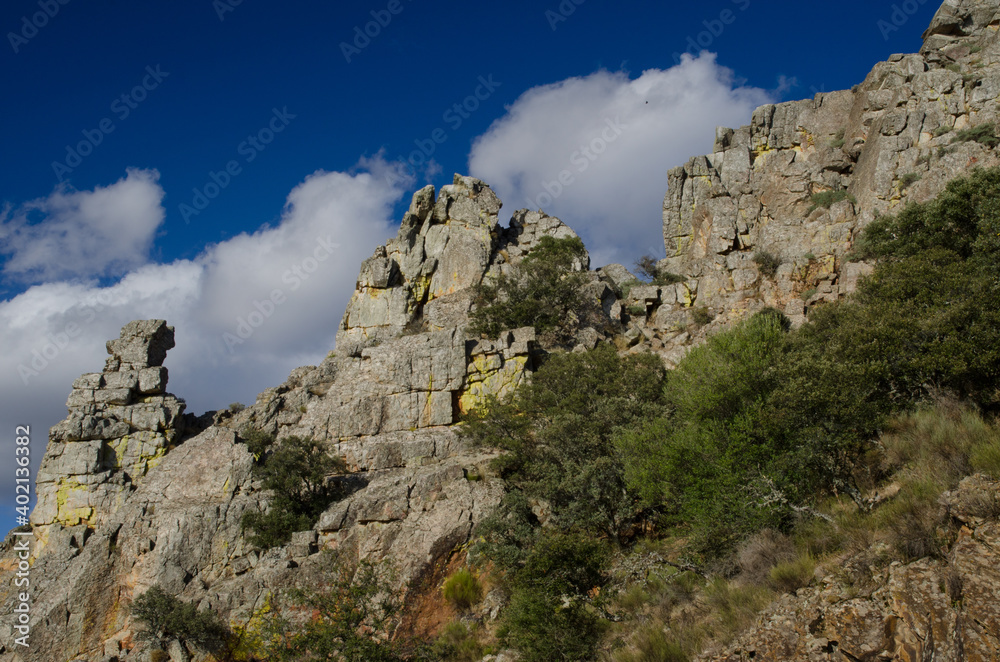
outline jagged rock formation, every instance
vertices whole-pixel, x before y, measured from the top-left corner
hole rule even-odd
[[[333,351],[320,365],[295,369],[284,384],[266,390],[245,410],[184,418],[184,402],[166,393],[165,353],[173,346],[173,330],[162,321],[131,322],[107,348],[111,355],[103,372],[83,376],[73,384],[67,419],[53,428],[38,479],[39,502],[31,518],[35,536],[32,649],[15,651],[11,644],[11,583],[0,584],[0,657],[13,660],[140,660],[128,604],[156,582],[182,599],[214,610],[233,623],[245,623],[273,591],[317,572],[323,547],[393,563],[410,591],[432,584],[440,567],[498,501],[504,486],[485,471],[490,454],[467,448],[454,428],[460,417],[490,395],[504,395],[531,375],[542,344],[531,329],[512,330],[494,341],[467,337],[472,287],[516,264],[542,236],[574,236],[569,226],[540,212],[517,211],[507,229],[496,225],[501,203],[486,183],[460,175],[437,194],[432,186],[417,192],[397,234],[364,262]],[[621,324],[620,346],[634,352],[655,352],[672,364],[706,335],[766,305],[778,306],[799,323],[809,308],[852,292],[868,266],[844,259],[861,229],[879,213],[936,196],[947,181],[972,166],[998,164],[997,151],[975,141],[951,142],[962,129],[997,122],[996,96],[1000,91],[999,16],[995,3],[947,0],[933,21],[920,54],[892,56],[854,89],[757,109],[748,127],[718,130],[713,153],[670,171],[664,209],[665,270],[682,276],[673,285],[642,285],[620,264],[592,271],[587,289],[613,325]],[[779,601],[760,624],[721,659],[929,659],[930,651],[958,660],[974,651],[995,651],[996,525],[976,520],[964,497],[983,486],[966,483],[950,507],[969,527],[947,561],[894,566],[869,596],[840,596],[832,583]],[[328,508],[311,531],[297,533],[289,545],[263,552],[247,545],[239,525],[244,512],[268,508],[268,497],[251,471],[253,458],[238,436],[249,427],[282,436],[303,435],[324,441],[349,467],[350,496]],[[937,581],[960,574],[967,599],[959,609],[944,599]],[[757,251],[771,251],[783,261],[771,277],[753,259]],[[812,209],[816,192],[846,190],[839,201]],[[603,331],[581,329],[577,348],[593,347]],[[8,574],[15,559],[9,548],[0,551],[0,569]],[[177,646],[170,659],[187,661],[191,652]]]
[[[471,305],[470,288],[526,254],[540,236],[549,235],[558,238],[577,235],[558,219],[539,212],[518,211],[514,213],[509,229],[501,229],[496,221],[502,203],[486,184],[473,178],[456,175],[453,185],[443,186],[437,199],[432,185],[415,193],[396,237],[377,249],[362,265],[356,290],[349,304],[337,335],[338,350],[354,355],[363,347],[407,332],[434,331],[464,326]],[[588,258],[580,269],[590,268]]]
[[[467,448],[453,426],[488,395],[505,395],[532,372],[540,348],[532,328],[513,330],[494,340],[468,338],[464,330],[471,301],[470,287],[518,262],[542,236],[576,236],[556,218],[520,210],[507,230],[495,225],[500,202],[483,182],[459,176],[436,197],[432,186],[417,192],[398,234],[362,265],[357,289],[344,317],[336,349],[320,365],[295,369],[285,384],[265,390],[250,408],[184,420],[183,402],[165,393],[167,374],[162,361],[173,344],[173,329],[161,320],[131,322],[107,347],[110,354],[104,373],[86,374],[74,383],[67,419],[52,428],[49,447],[39,474],[39,501],[31,520],[40,544],[35,546],[34,633],[30,652],[12,650],[8,620],[0,626],[0,652],[24,660],[140,660],[128,604],[155,583],[183,599],[212,609],[234,623],[246,623],[272,591],[318,571],[321,549],[333,548],[361,558],[390,561],[404,587],[420,591],[452,553],[469,540],[473,527],[500,501],[502,482],[487,479],[489,454]],[[348,465],[348,497],[330,507],[312,530],[295,534],[289,545],[262,553],[247,544],[240,526],[244,512],[268,508],[268,497],[251,471],[253,458],[237,435],[249,427],[283,437],[302,434],[322,441]],[[594,275],[593,296],[614,299],[614,293]],[[192,652],[175,646],[171,658],[186,659]]]
[[[103,372],[83,375],[75,381],[67,403],[70,415],[51,430],[49,444],[37,476],[38,501],[30,520],[43,542],[49,526],[94,528],[112,514],[128,493],[139,485],[150,470],[158,464],[183,430],[184,402],[165,392],[168,374],[163,364],[168,349],[174,347],[174,329],[161,320],[131,322],[122,329],[121,338],[107,342],[108,358]]]
[[[890,213],[908,202],[922,202],[935,197],[949,180],[973,167],[1000,164],[994,149],[974,141],[952,142],[962,129],[997,123],[996,97],[1000,91],[1000,53],[997,49],[998,8],[995,3],[948,0],[936,14],[920,54],[898,55],[876,65],[866,79],[852,90],[818,94],[812,99],[757,108],[748,127],[717,130],[713,154],[696,158],[670,171],[663,211],[663,231],[667,257],[659,266],[684,277],[683,283],[662,288],[636,288],[625,305],[648,308],[647,319],[636,327],[669,362],[676,362],[692,342],[767,305],[777,307],[799,324],[810,307],[851,293],[868,266],[844,259],[860,230],[880,213]],[[782,262],[773,277],[765,274],[753,258],[758,251],[770,252]],[[717,321],[702,330],[691,332],[691,311],[703,306]],[[813,203],[813,194],[844,190],[843,198],[826,207]]]

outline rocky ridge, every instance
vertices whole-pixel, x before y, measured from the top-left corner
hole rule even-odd
[[[153,584],[236,623],[247,623],[275,588],[307,580],[324,563],[318,551],[332,547],[359,558],[393,563],[401,587],[420,591],[470,538],[473,526],[498,503],[504,486],[487,475],[490,455],[467,448],[454,429],[460,417],[488,396],[508,394],[530,374],[541,348],[532,328],[510,330],[494,340],[469,338],[464,329],[471,304],[470,287],[518,262],[541,236],[576,236],[561,221],[539,212],[517,211],[508,229],[495,224],[501,202],[482,181],[458,176],[436,196],[433,186],[418,191],[397,235],[362,264],[356,290],[338,333],[337,348],[320,365],[295,369],[284,384],[261,392],[256,403],[244,409],[184,418],[184,402],[166,393],[167,371],[162,366],[174,332],[162,319],[127,324],[118,340],[109,341],[106,370],[78,378],[68,401],[69,416],[53,428],[38,478],[38,503],[31,520],[37,539],[33,569],[36,578],[32,648],[28,653],[12,650],[9,620],[0,625],[0,654],[21,660],[143,660],[127,605]],[[254,459],[238,435],[249,427],[282,437],[300,435],[327,442],[331,451],[345,460],[349,473],[341,479],[350,495],[328,508],[312,530],[295,534],[290,544],[263,553],[246,544],[240,524],[244,512],[268,508],[268,497],[251,471]],[[591,286],[595,296],[614,299],[614,293],[594,274]],[[175,643],[170,659],[187,660],[197,653]],[[590,329],[586,342],[597,342],[597,332]]]
[[[517,263],[541,236],[574,236],[568,226],[542,212],[517,211],[508,229],[496,224],[501,203],[486,183],[458,175],[451,186],[418,190],[397,234],[364,262],[333,351],[320,365],[300,368],[245,410],[185,418],[183,401],[166,393],[165,353],[173,344],[173,332],[163,320],[131,322],[109,346],[105,370],[74,382],[67,419],[53,428],[38,480],[39,501],[31,522],[36,535],[34,637],[30,653],[13,650],[9,613],[0,618],[0,658],[16,660],[141,660],[127,604],[154,583],[235,623],[245,623],[263,604],[269,591],[309,577],[321,566],[319,550],[327,547],[398,565],[402,583],[416,591],[439,580],[439,570],[498,500],[504,486],[485,471],[490,455],[466,448],[454,429],[460,417],[488,395],[504,394],[528,377],[542,348],[532,329],[512,330],[495,341],[469,338],[465,330],[473,286]],[[748,127],[718,130],[713,153],[670,171],[664,209],[665,270],[682,276],[670,286],[639,284],[621,264],[590,272],[588,291],[620,329],[623,349],[656,352],[670,365],[703,338],[764,306],[778,306],[800,324],[809,308],[851,293],[868,266],[845,259],[859,231],[879,213],[935,196],[948,180],[976,165],[997,165],[996,150],[974,141],[951,142],[964,129],[997,122],[996,97],[1000,92],[999,9],[992,3],[947,0],[935,17],[919,54],[891,56],[854,89],[757,109]],[[919,562],[894,568],[871,596],[833,598],[832,583],[784,598],[723,659],[926,659],[928,635],[955,660],[973,626],[940,596],[939,580],[953,570],[966,574],[968,591],[993,592],[993,523],[970,519],[966,536],[946,563]],[[285,546],[262,553],[245,544],[239,525],[243,512],[268,506],[251,469],[254,460],[238,436],[248,426],[278,435],[307,435],[327,442],[348,464],[351,494]],[[782,261],[772,277],[753,259],[758,251],[772,252]],[[843,190],[842,200],[812,209],[814,193]],[[596,329],[583,329],[577,347],[591,347],[603,336]],[[189,660],[194,652],[177,645],[169,651],[171,660]],[[996,631],[994,614],[974,616],[987,633]],[[9,543],[0,556],[4,573],[15,567]],[[0,588],[3,610],[13,605],[8,582]],[[703,325],[695,315],[702,308],[715,320]]]
[[[645,308],[648,315],[635,318],[635,331],[670,363],[676,363],[690,345],[767,305],[781,309],[798,325],[810,308],[852,293],[870,266],[846,259],[860,230],[879,214],[892,213],[910,202],[925,202],[940,193],[947,182],[975,166],[990,167],[1000,163],[996,151],[984,143],[960,138],[964,129],[997,125],[1000,88],[1000,51],[997,46],[1000,10],[994,2],[947,0],[934,17],[919,54],[897,54],[875,66],[865,80],[851,90],[818,94],[812,99],[758,107],[747,127],[717,129],[713,151],[670,171],[663,209],[663,234],[667,257],[659,265],[662,270],[682,276],[682,283],[667,286],[634,288],[624,303],[627,309]],[[772,276],[755,259],[760,251],[770,253],[781,262]],[[693,312],[701,307],[714,322],[693,330]],[[836,191],[832,203],[813,196]]]

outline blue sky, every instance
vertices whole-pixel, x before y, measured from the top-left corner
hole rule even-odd
[[[243,400],[280,381],[297,365],[317,362],[328,351],[362,259],[391,234],[413,191],[426,183],[447,184],[455,172],[480,176],[496,188],[508,212],[531,205],[558,216],[582,233],[598,264],[662,252],[659,221],[667,170],[711,149],[715,124],[746,125],[754,106],[851,87],[891,53],[916,51],[936,3],[845,0],[837,4],[720,0],[702,3],[581,1],[454,3],[408,0],[339,3],[188,0],[165,3],[131,3],[120,0],[9,0],[0,7],[3,156],[0,174],[0,390],[0,429],[7,440],[16,424],[33,424],[39,461],[46,430],[65,414],[63,403],[75,375],[103,367],[104,341],[134,317],[164,317],[178,327],[178,346],[168,357],[172,388],[195,413]],[[276,288],[288,299],[252,336],[235,345],[224,338]],[[295,276],[320,245],[337,245],[314,273]],[[579,148],[596,142],[602,153],[582,157]],[[0,476],[0,505],[13,491]],[[556,186],[563,171],[573,172],[570,185]]]

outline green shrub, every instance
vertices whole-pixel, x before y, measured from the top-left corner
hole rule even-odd
[[[391,587],[393,575],[367,561],[353,566],[345,562],[334,561],[319,584],[306,589],[291,589],[275,596],[272,610],[268,612],[261,630],[261,651],[254,651],[255,659],[265,659],[271,662],[300,662],[304,660],[340,660],[344,662],[402,662],[403,658],[396,645],[390,641],[399,611],[399,602]],[[295,614],[300,615],[296,621],[289,620]]]
[[[448,662],[476,662],[482,659],[486,649],[476,636],[476,626],[470,627],[459,621],[448,623],[434,642],[432,649],[437,657]]]
[[[787,593],[793,593],[800,588],[807,586],[812,580],[816,566],[816,562],[810,554],[803,554],[794,560],[782,562],[774,566],[770,571],[769,576],[770,582],[775,590]]]
[[[994,148],[1000,145],[1000,137],[997,136],[995,124],[986,123],[958,131],[952,140],[952,144],[966,142],[976,142],[991,148]]]
[[[676,522],[694,527],[694,546],[708,554],[726,554],[744,535],[774,522],[778,514],[772,506],[761,506],[748,490],[759,470],[771,463],[782,450],[768,433],[764,406],[768,395],[774,388],[774,366],[784,346],[789,320],[775,310],[761,311],[733,330],[714,335],[703,345],[692,350],[668,377],[663,394],[672,414],[620,433],[617,441],[625,457],[627,483],[651,504],[669,504]]]
[[[588,278],[585,273],[574,269],[585,258],[586,251],[581,240],[575,236],[557,239],[545,235],[534,248],[507,274],[502,274],[490,282],[485,281],[475,288],[474,309],[470,315],[470,332],[495,338],[504,330],[532,326],[541,334],[553,334],[557,341],[568,341],[581,324],[599,323],[601,313],[597,301],[589,298],[583,290]]]
[[[330,455],[324,446],[310,439],[292,436],[282,440],[274,452],[254,468],[255,474],[262,479],[262,487],[272,493],[270,507],[266,512],[248,511],[243,514],[242,527],[254,531],[249,540],[253,544],[264,549],[288,543],[293,532],[311,529],[322,513],[340,494],[338,487],[327,480],[331,474],[343,472],[345,468],[343,461]],[[256,438],[253,443],[267,448],[267,436]]]
[[[994,438],[991,442],[978,446],[972,451],[970,459],[972,467],[978,472],[980,472],[995,480],[1000,480],[1000,443]]]
[[[552,532],[542,536],[527,557],[523,567],[512,578],[511,602],[503,613],[498,635],[503,643],[517,650],[524,662],[540,662],[554,659],[569,660],[593,660],[596,647],[608,626],[591,605],[588,594],[604,585],[607,580],[605,572],[609,557],[606,545],[588,536]]]
[[[228,410],[232,413],[237,413],[244,410],[246,408],[243,404],[238,402],[234,402],[229,405]]]
[[[696,307],[691,310],[692,320],[697,326],[704,326],[710,323],[714,318],[708,308],[701,305],[700,307]]]
[[[807,301],[813,297],[818,291],[818,289],[814,287],[806,290],[801,293],[800,297],[803,301]]]
[[[474,574],[468,569],[463,568],[452,575],[445,581],[442,589],[443,597],[450,603],[458,609],[465,610],[478,602],[482,596],[482,587]]]
[[[761,274],[768,278],[772,278],[776,275],[777,271],[783,261],[771,252],[762,250],[759,250],[754,253],[753,260],[757,265]]]
[[[948,125],[943,125],[935,129],[933,133],[934,137],[940,137],[949,133],[954,129]]]
[[[564,529],[580,529],[618,539],[642,511],[637,499],[625,489],[623,469],[613,437],[619,428],[637,426],[662,412],[662,386],[666,372],[661,361],[653,355],[620,356],[612,345],[603,344],[585,353],[554,353],[510,401],[492,403],[471,414],[463,431],[475,444],[505,451],[495,464],[496,470],[506,481],[509,492],[488,528],[487,547],[497,544],[511,554],[523,540],[535,518],[524,504],[529,499],[544,501],[551,509],[553,523]]]
[[[524,662],[547,662],[553,660],[581,661],[594,659],[594,652],[606,629],[606,625],[594,611],[578,600],[573,600],[567,605],[563,597],[520,589],[514,593],[503,615],[498,635],[501,642],[517,651]]]
[[[920,173],[910,172],[912,173],[907,173],[902,176],[899,181],[899,186],[900,190],[904,190],[908,188],[913,184],[922,179],[922,175]]]
[[[243,439],[247,446],[248,451],[254,455],[259,463],[267,452],[273,445],[275,441],[275,436],[252,428],[247,428],[240,433],[240,437]]]
[[[832,190],[815,193],[810,197],[811,206],[807,212],[807,216],[819,208],[829,209],[833,205],[844,200],[850,200],[853,204],[857,202],[854,196],[846,190],[841,189],[839,190]]]
[[[184,602],[168,594],[159,585],[155,585],[134,600],[130,608],[132,616],[146,627],[145,637],[161,644],[174,639],[178,639],[208,650],[215,650],[222,646],[229,634],[228,630],[213,612],[205,610],[198,610],[194,604]]]

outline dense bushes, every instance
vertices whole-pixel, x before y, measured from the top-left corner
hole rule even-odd
[[[251,543],[265,549],[287,543],[293,532],[306,530],[313,526],[321,514],[340,494],[336,485],[329,482],[329,476],[344,469],[343,461],[330,455],[324,447],[310,439],[292,436],[283,439],[275,450],[271,450],[274,438],[257,432],[246,434],[248,447],[259,459],[253,470],[262,480],[262,487],[272,493],[270,508],[264,512],[247,511],[242,518],[242,528],[252,530]]]
[[[726,553],[738,539],[763,526],[784,528],[820,494],[837,492],[858,495],[855,480],[858,463],[889,417],[947,392],[989,409],[997,406],[1000,371],[1000,282],[997,266],[1000,255],[1000,170],[988,170],[951,183],[935,202],[908,207],[895,217],[878,219],[863,233],[859,254],[876,261],[876,268],[851,300],[817,309],[805,326],[793,333],[786,332],[775,313],[754,317],[693,351],[666,380],[665,395],[671,414],[620,436],[621,448],[626,452],[629,486],[670,509],[671,521],[692,527],[697,548],[705,555]]]
[[[578,237],[555,238],[544,235],[537,245],[510,272],[501,274],[492,280],[486,280],[475,288],[474,309],[470,316],[470,331],[474,334],[483,334],[495,338],[504,330],[532,326],[541,334],[550,334],[558,341],[568,340],[581,323],[593,322],[600,313],[597,301],[591,301],[583,288],[588,281],[586,273],[575,269],[586,257],[584,245]]]
[[[477,443],[505,450],[495,467],[506,480],[509,491],[496,512],[479,526],[473,555],[491,561],[495,568],[505,573],[512,600],[503,617],[502,639],[519,651],[525,660],[559,659],[570,660],[590,659],[603,630],[603,623],[588,594],[604,584],[607,544],[598,539],[618,540],[627,537],[643,510],[639,499],[626,488],[623,465],[612,437],[624,426],[637,425],[662,413],[662,387],[665,371],[659,359],[651,356],[620,357],[612,345],[603,345],[589,352],[553,355],[509,403],[494,402],[470,420],[465,431]]]
[[[992,410],[998,404],[997,381],[1000,376],[1000,260],[1000,169],[976,170],[969,177],[953,181],[936,200],[922,205],[910,205],[896,216],[879,218],[865,230],[858,253],[880,261],[874,275],[861,287],[855,302],[832,311],[825,325],[838,327],[834,335],[843,339],[840,354],[870,363],[880,393],[895,400],[918,398],[934,390],[947,390]]]
[[[547,662],[551,660],[593,660],[593,651],[604,633],[605,625],[588,594],[599,588],[606,582],[605,570],[608,562],[607,547],[593,538],[578,535],[552,532],[542,536],[528,555],[522,568],[511,577],[512,590],[510,602],[503,615],[499,636],[502,642],[518,650],[524,662]]]
[[[373,564],[365,562],[355,565],[335,561],[320,583],[307,589],[293,589],[275,597],[274,607],[267,615],[260,629],[260,640],[263,650],[254,652],[273,662],[301,662],[307,660],[342,660],[346,662],[400,662],[403,658],[397,646],[390,641],[392,628],[399,610],[398,600],[391,590],[391,578]],[[300,619],[293,621],[286,614],[299,612]]]
[[[713,336],[706,344],[693,350],[667,378],[663,394],[670,413],[624,433],[616,440],[625,454],[628,485],[644,496],[649,504],[664,507],[673,523],[693,526],[696,545],[703,554],[712,555],[729,551],[743,536],[765,526],[779,526],[788,513],[781,500],[786,497],[786,466],[797,451],[783,436],[772,434],[770,396],[778,388],[778,362],[787,341],[787,320],[777,311],[765,311],[730,331]]]
[[[510,517],[523,520],[531,510],[522,500],[544,502],[554,524],[565,529],[580,529],[619,538],[640,511],[639,502],[626,493],[622,466],[613,438],[618,428],[637,425],[662,413],[662,387],[665,371],[660,360],[651,355],[620,357],[612,345],[602,345],[590,352],[553,355],[511,402],[495,402],[470,418],[465,430],[475,443],[507,451],[496,463],[500,475],[505,478],[511,492],[498,518]]]

